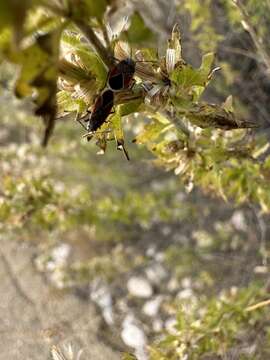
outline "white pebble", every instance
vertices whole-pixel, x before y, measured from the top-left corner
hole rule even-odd
[[[128,280],[127,287],[130,294],[136,297],[144,298],[148,298],[152,296],[153,290],[151,285],[145,278],[141,277],[132,277]]]
[[[185,289],[178,292],[177,297],[179,299],[186,300],[184,299],[189,299],[193,296],[193,292],[192,289],[188,288]]]
[[[156,316],[160,307],[162,300],[162,296],[158,296],[152,300],[147,301],[144,305],[143,308],[143,312],[148,316],[152,317]]]
[[[247,230],[247,226],[246,221],[244,215],[242,211],[235,211],[233,214],[232,219],[231,217],[231,222],[236,229],[240,231],[245,231]]]
[[[137,325],[133,315],[129,314],[130,315],[127,315],[123,322],[123,326],[121,334],[122,339],[126,345],[127,345],[137,350],[141,350],[145,347],[146,343],[146,338],[144,333],[142,329]]]

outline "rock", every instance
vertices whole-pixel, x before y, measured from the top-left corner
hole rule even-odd
[[[71,253],[71,246],[65,243],[63,243],[59,245],[52,249],[50,253],[46,253],[41,255],[35,259],[35,264],[38,270],[43,272],[44,271],[53,271],[58,268],[66,265],[68,261],[68,259]]]
[[[135,349],[135,355],[137,356],[138,360],[146,360],[147,356],[145,351],[146,343],[146,337],[143,330],[136,324],[136,320],[134,316],[132,314],[128,314],[125,318],[123,322],[122,327],[121,337],[123,341],[126,345]]]
[[[114,322],[113,313],[112,302],[112,298],[111,293],[108,286],[100,281],[96,280],[91,284],[90,289],[91,299],[101,308],[103,317],[106,322],[108,325],[112,325]]]
[[[193,297],[193,293],[192,289],[188,288],[185,289],[180,291],[179,291],[177,295],[177,298],[182,300],[189,299],[192,297]]]
[[[52,260],[55,264],[55,266],[63,265],[66,264],[68,258],[71,252],[71,246],[65,243],[63,243],[58,246],[54,248],[51,254]]]
[[[191,288],[192,286],[192,279],[188,277],[186,277],[182,279],[181,282],[181,286],[184,288]]]
[[[151,285],[148,280],[142,277],[132,277],[128,280],[127,287],[130,294],[136,297],[144,298],[148,298],[152,296],[153,292],[153,290]]]
[[[167,319],[165,322],[165,329],[171,334],[177,335],[177,331],[176,327],[177,323],[176,319],[172,317],[172,318]]]
[[[247,226],[245,218],[243,212],[238,210],[234,212],[232,217],[231,220],[232,225],[237,229],[235,230],[242,231],[247,231]]]
[[[146,250],[146,255],[149,257],[154,257],[156,253],[156,246],[152,245]]]
[[[161,282],[165,280],[167,276],[167,272],[166,271],[162,265],[158,263],[156,263],[151,266],[147,267],[145,271],[147,278],[154,284],[155,284],[159,285],[160,283]]]
[[[170,235],[172,231],[170,227],[168,226],[164,226],[163,228],[162,226],[161,233],[165,236],[169,236]]]
[[[172,277],[169,281],[167,285],[168,290],[169,292],[173,292],[178,290],[180,285],[179,284],[178,280],[174,277]]]
[[[155,259],[156,261],[160,262],[164,261],[165,257],[165,254],[162,252],[158,252],[157,254],[156,252]]]
[[[156,320],[155,318],[152,324],[153,331],[157,332],[161,332],[163,328],[163,323],[161,319],[157,318]]]
[[[153,299],[146,302],[143,307],[143,311],[147,316],[154,317],[157,315],[159,309],[162,302],[163,298],[162,296],[157,296],[157,297]]]

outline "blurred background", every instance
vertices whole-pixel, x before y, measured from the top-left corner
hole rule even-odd
[[[128,163],[112,143],[104,156],[98,155],[96,145],[81,138],[82,128],[73,120],[59,120],[48,148],[41,148],[42,122],[33,116],[32,105],[28,100],[17,100],[11,92],[18,69],[11,64],[2,63],[0,67],[0,113],[1,117],[0,140],[0,242],[0,307],[1,359],[50,359],[53,344],[68,359],[109,359],[132,358],[132,353],[139,359],[268,359],[270,355],[270,318],[266,308],[246,312],[247,306],[266,299],[269,291],[268,243],[269,233],[269,216],[253,203],[238,205],[224,199],[183,183],[180,177],[155,165],[151,154],[142,146],[132,144],[132,140],[145,120],[140,118],[125,121],[126,141],[131,158]],[[137,9],[152,32],[152,46],[162,51],[176,21],[181,25],[184,58],[195,66],[199,66],[202,54],[208,51],[216,51],[216,65],[222,67],[204,96],[207,101],[221,103],[230,93],[234,96],[237,112],[249,119],[258,121],[262,126],[254,136],[269,135],[269,118],[270,70],[262,59],[261,49],[257,46],[242,20],[240,11],[228,0],[129,0],[114,16],[116,20]],[[252,28],[255,29],[263,50],[269,51],[270,2],[250,0],[245,2]]]

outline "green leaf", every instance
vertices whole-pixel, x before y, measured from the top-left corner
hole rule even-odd
[[[182,65],[184,66],[175,69],[171,74],[171,80],[181,87],[184,88],[193,87],[191,86],[198,85],[203,86],[204,84],[203,80],[199,71],[195,69],[194,69],[189,65]]]
[[[230,96],[228,96],[224,103],[223,102],[222,106],[226,111],[232,112],[234,111],[233,106],[233,98],[230,94]]]
[[[211,52],[209,53],[208,53],[203,56],[201,66],[200,65],[199,71],[201,75],[203,83],[204,84],[197,84],[200,85],[206,84],[209,77],[211,73],[212,66],[214,61],[215,55],[215,54]]]
[[[57,93],[57,95],[58,113],[67,112],[72,112],[76,111],[77,112],[82,113],[87,109],[87,105],[81,98],[77,99],[73,99],[71,93],[63,90]]]
[[[23,36],[23,28],[24,22],[28,8],[32,5],[30,0],[21,1],[19,0],[13,1],[0,1],[0,31],[6,27],[11,26],[13,33],[13,38],[18,45]]]
[[[204,55],[202,59],[202,63],[199,69],[194,69],[191,65],[187,64],[181,64],[173,70],[170,77],[173,82],[180,88],[180,94],[183,88],[187,91],[191,91],[193,101],[197,101],[200,97],[211,78],[213,74],[217,69],[211,70],[212,65],[214,58],[214,53],[209,53]],[[183,94],[180,95],[183,96]]]
[[[81,39],[81,34],[75,33],[71,31],[67,30],[65,31],[64,31],[62,35],[61,40],[62,41],[72,49],[70,50],[82,49],[87,50],[89,49],[89,45],[82,42]]]
[[[120,113],[117,111],[110,119],[110,121],[112,124],[113,129],[116,139],[123,139],[123,131],[121,117]]]
[[[46,145],[53,128],[56,114],[56,97],[58,70],[57,64],[58,60],[59,45],[62,28],[59,28],[49,33],[40,35],[35,38],[35,42],[27,47],[20,51],[10,51],[9,56],[9,60],[18,64],[21,66],[20,75],[16,82],[15,91],[18,97],[24,97],[34,95],[34,101],[37,106],[35,112],[36,115],[42,116],[45,123],[46,130],[42,144]]]
[[[227,111],[219,106],[211,104],[204,103],[200,103],[195,105],[187,111],[183,113],[191,122],[198,126],[202,128],[212,127],[227,130],[242,128],[250,128],[255,127],[255,124],[248,121],[244,119],[237,119],[234,113]]]
[[[35,36],[36,33],[48,33],[53,31],[54,30],[63,26],[63,21],[60,17],[48,15],[48,13],[42,8],[34,8],[34,9],[29,10],[26,18],[24,27],[25,31],[25,36],[29,37],[30,36]]]
[[[96,81],[98,82],[99,86],[100,87],[104,87],[107,77],[107,72],[105,67],[99,56],[91,51],[87,51],[82,49],[80,50],[75,50],[77,51],[75,53],[79,56],[80,60],[80,65],[88,71],[95,75]]]
[[[112,123],[113,131],[115,138],[118,150],[124,151],[125,157],[126,155],[127,160],[129,160],[129,157],[127,152],[125,148],[124,137],[123,129],[122,125],[122,121],[121,116],[119,110],[117,110],[117,112],[111,117],[110,122]]]
[[[125,353],[122,357],[122,360],[137,360],[137,357],[133,354],[129,353]]]
[[[76,89],[80,91],[79,95],[85,103],[88,103],[88,105],[93,102],[98,90],[98,86],[99,84],[96,80],[95,75],[90,72],[83,64],[79,63],[76,65],[64,59],[61,59],[58,64],[60,78],[65,80],[69,85],[69,91],[76,92]]]
[[[82,68],[75,64],[64,59],[61,59],[58,64],[59,72],[60,77],[71,83],[78,84],[78,83],[83,84],[88,84],[92,85],[95,81],[95,77],[90,72],[85,69]]]
[[[119,113],[122,117],[133,113],[138,111],[140,106],[142,103],[142,99],[138,99],[138,100],[131,101],[127,103],[120,105],[119,106]]]
[[[7,27],[1,31],[0,34],[0,56],[1,56],[0,60],[2,60],[5,56],[6,58],[7,53],[9,53],[10,48],[10,44],[12,40],[12,32],[11,28]]]
[[[145,125],[144,129],[140,134],[136,136],[136,143],[142,144],[155,141],[156,140],[161,136],[162,131],[163,131],[168,128],[168,124],[164,124],[156,121],[153,121],[149,124]]]
[[[22,52],[11,53],[8,59],[20,65],[21,65],[20,75],[16,83],[16,92],[18,96],[22,97],[27,96],[32,94],[33,87],[32,89],[31,83],[41,74],[48,68],[49,54],[44,51],[37,43],[36,43],[21,51]]]

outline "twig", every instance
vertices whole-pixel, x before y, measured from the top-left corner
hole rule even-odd
[[[109,68],[113,63],[113,57],[110,49],[108,44],[108,49],[104,46],[97,36],[92,28],[85,20],[76,18],[72,16],[72,12],[67,9],[65,9],[51,3],[48,3],[44,1],[41,1],[41,6],[58,16],[59,16],[69,21],[72,21],[83,34],[88,42],[95,50],[99,55],[104,64]],[[44,119],[45,123],[45,130],[44,135],[42,141],[42,146],[46,147],[55,127],[55,115],[51,114],[46,118]],[[107,37],[104,39],[108,41]],[[102,30],[105,32],[105,29]]]
[[[170,121],[174,124],[176,128],[180,130],[188,137],[190,137],[190,132],[188,128],[182,119],[176,116],[174,116],[168,111],[166,111],[166,113],[164,115],[169,118]]]
[[[46,2],[47,1],[40,1],[40,6],[41,6],[48,10],[56,15],[57,15],[64,18],[68,18],[69,16],[68,12],[54,4]]]
[[[110,46],[110,40],[109,38],[107,29],[105,25],[102,21],[99,21],[99,25],[102,31],[103,36],[107,47],[109,50]],[[111,55],[113,55],[112,53]]]
[[[65,10],[51,4],[43,3],[42,6],[46,8],[50,11],[57,15],[73,22],[82,33],[83,33],[87,40],[90,44],[96,51],[99,55],[102,60],[107,67],[111,66],[113,62],[113,55],[111,52],[111,50],[106,48],[99,39],[89,24],[83,20],[75,18],[73,18],[71,14],[66,11]]]
[[[45,122],[45,129],[43,137],[41,144],[44,147],[46,147],[51,136],[53,132],[55,125],[55,115],[51,115],[50,113],[50,115]]]
[[[260,302],[256,304],[250,306],[245,309],[248,312],[264,307],[268,305],[270,305],[270,300],[267,300]]]
[[[220,49],[226,52],[228,52],[241,55],[254,60],[258,61],[258,56],[254,54],[249,51],[248,51],[238,48],[228,46],[220,45]]]
[[[110,50],[106,49],[96,35],[92,28],[87,24],[83,21],[75,19],[72,19],[75,24],[78,28],[85,36],[88,41],[95,49],[106,66],[110,68],[113,63],[113,56]]]
[[[243,28],[248,32],[254,44],[257,49],[258,53],[268,72],[270,73],[270,58],[266,50],[263,45],[263,41],[262,39],[257,33],[255,29],[250,20],[250,17],[242,1],[243,0],[232,0],[233,4],[238,8],[243,18],[242,23]]]

